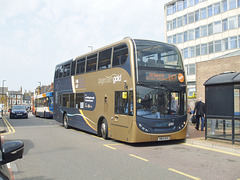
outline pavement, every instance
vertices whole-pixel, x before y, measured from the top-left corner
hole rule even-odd
[[[204,149],[208,149],[210,150],[212,149],[221,152],[225,152],[231,154],[229,153],[235,154],[238,156],[240,156],[240,142],[236,142],[233,144],[232,145],[232,141],[222,140],[210,138],[205,139],[205,129],[204,131],[198,130],[195,129],[195,124],[193,124],[190,122],[189,121],[188,130],[188,136],[186,139],[186,143],[191,145],[199,147],[200,146],[204,148]]]

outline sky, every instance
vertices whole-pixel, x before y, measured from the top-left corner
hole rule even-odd
[[[164,5],[171,0],[73,0],[0,0],[0,86],[1,88],[4,80],[4,87],[8,87],[8,90],[18,90],[22,87],[23,91],[33,91],[40,85],[49,85],[53,82],[55,66],[60,63],[91,51],[90,46],[97,49],[123,39],[125,37],[154,40],[161,41],[165,41]]]

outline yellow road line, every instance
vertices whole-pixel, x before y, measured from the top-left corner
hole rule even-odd
[[[3,120],[6,125],[8,129],[8,132],[7,133],[3,133],[3,135],[6,135],[15,133],[15,130],[7,120],[4,116],[3,119]]]
[[[116,150],[116,148],[110,146],[105,144],[104,146],[114,150]]]
[[[97,135],[92,135],[92,137],[99,139],[104,140],[104,138],[96,136]]]
[[[186,143],[181,143],[184,145],[185,145],[189,146],[203,149],[217,152],[226,154],[234,156],[236,156],[240,157],[240,154],[233,153],[225,151],[215,149],[201,146],[197,145],[194,145]]]
[[[176,170],[171,168],[168,168],[168,170],[172,171],[179,174],[183,175],[192,179],[199,180],[201,179],[190,175]]]
[[[148,161],[150,161],[144,158],[142,158],[138,156],[132,154],[128,154],[131,156],[139,159],[147,162]]]

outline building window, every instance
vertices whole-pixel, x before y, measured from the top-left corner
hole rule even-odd
[[[193,96],[196,91],[196,88],[188,88],[188,96]]]
[[[183,7],[185,10],[188,6],[188,2],[187,1],[189,0],[184,0],[183,3]]]
[[[240,49],[240,34],[238,37],[238,46]]]
[[[238,27],[240,27],[240,15],[238,15]],[[240,1],[240,0],[239,0],[239,1]]]
[[[214,51],[213,41],[212,41],[208,43],[208,50],[209,54],[213,53]]]
[[[176,11],[176,4],[175,2],[172,6],[172,9],[173,15]]]
[[[213,15],[213,11],[212,6],[211,4],[209,7],[208,5],[208,17],[211,17]]]
[[[213,34],[214,33],[218,33],[222,32],[222,26],[221,21],[216,21],[218,22],[214,22]]]
[[[190,75],[195,75],[196,70],[195,69],[195,64],[189,64],[189,72],[188,70],[189,74]]]
[[[172,30],[172,21],[168,21],[167,24],[167,28],[168,32],[170,30]]]
[[[201,38],[200,37],[200,28],[198,27],[199,28],[195,28],[195,39]]]
[[[189,0],[188,8],[189,7],[194,6],[194,0]]]
[[[207,43],[203,44],[201,44],[201,55],[206,55],[207,53]]]
[[[233,29],[237,28],[237,16],[232,16],[234,17],[229,17],[229,29]]]
[[[180,34],[177,34],[178,43],[183,43],[183,33],[178,33]]]
[[[228,38],[226,38],[222,40],[222,51],[225,51],[229,49],[228,44]]]
[[[167,38],[167,42],[171,44],[172,42],[173,44],[173,40],[172,36],[168,36]]]
[[[223,12],[227,11],[228,7],[227,9],[227,0],[222,0],[222,8]]]
[[[189,57],[195,57],[195,46],[191,46],[193,47],[189,47]]]
[[[183,26],[183,21],[182,16],[178,18],[177,19],[177,27],[179,27]]]
[[[169,15],[173,14],[172,7],[172,5],[168,5],[170,6],[167,6],[167,15]]]
[[[188,48],[184,48],[184,59],[187,59],[188,57]]]
[[[228,18],[224,19],[222,21],[222,30],[223,32],[228,30]]]
[[[176,44],[177,43],[177,39],[176,35],[177,34],[173,35],[173,43]]]
[[[183,25],[187,25],[188,23],[188,21],[187,14],[183,16]]]
[[[200,19],[206,19],[207,17],[207,11],[206,6],[205,8],[201,8],[200,11]]]
[[[203,37],[207,36],[207,25],[203,26],[201,26],[201,37]]]
[[[208,34],[209,36],[213,34],[213,23],[209,23],[211,24],[208,24]]]
[[[196,48],[196,56],[200,56],[200,45],[197,45]]]
[[[222,51],[222,47],[221,40],[216,40],[218,41],[214,41],[215,47],[215,52],[221,52]]]
[[[194,13],[189,13],[188,16],[188,22],[189,24],[194,22]]]
[[[183,10],[183,1],[178,1],[177,4],[177,11],[179,11]]]
[[[188,31],[189,39],[190,40],[194,40],[194,29],[192,29]]]
[[[216,3],[214,5],[214,15],[221,13],[220,2]]]
[[[236,0],[229,0],[229,10],[234,9],[235,9],[237,4],[235,3],[237,3]]]
[[[200,20],[200,16],[199,11],[200,10],[195,11],[195,22]]]
[[[177,18],[173,19],[173,29],[177,28],[176,27],[176,19]]]
[[[235,37],[230,37],[230,49],[234,49],[237,48],[237,36],[233,36]]]
[[[185,31],[184,34],[184,42],[188,41],[188,31]]]
[[[185,65],[185,72],[187,76],[188,74],[188,65]]]

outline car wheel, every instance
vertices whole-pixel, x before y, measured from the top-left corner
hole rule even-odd
[[[66,129],[70,128],[69,127],[68,122],[68,118],[67,114],[64,115],[63,124]]]
[[[108,139],[108,125],[106,119],[103,119],[101,125],[101,134],[104,139]]]

